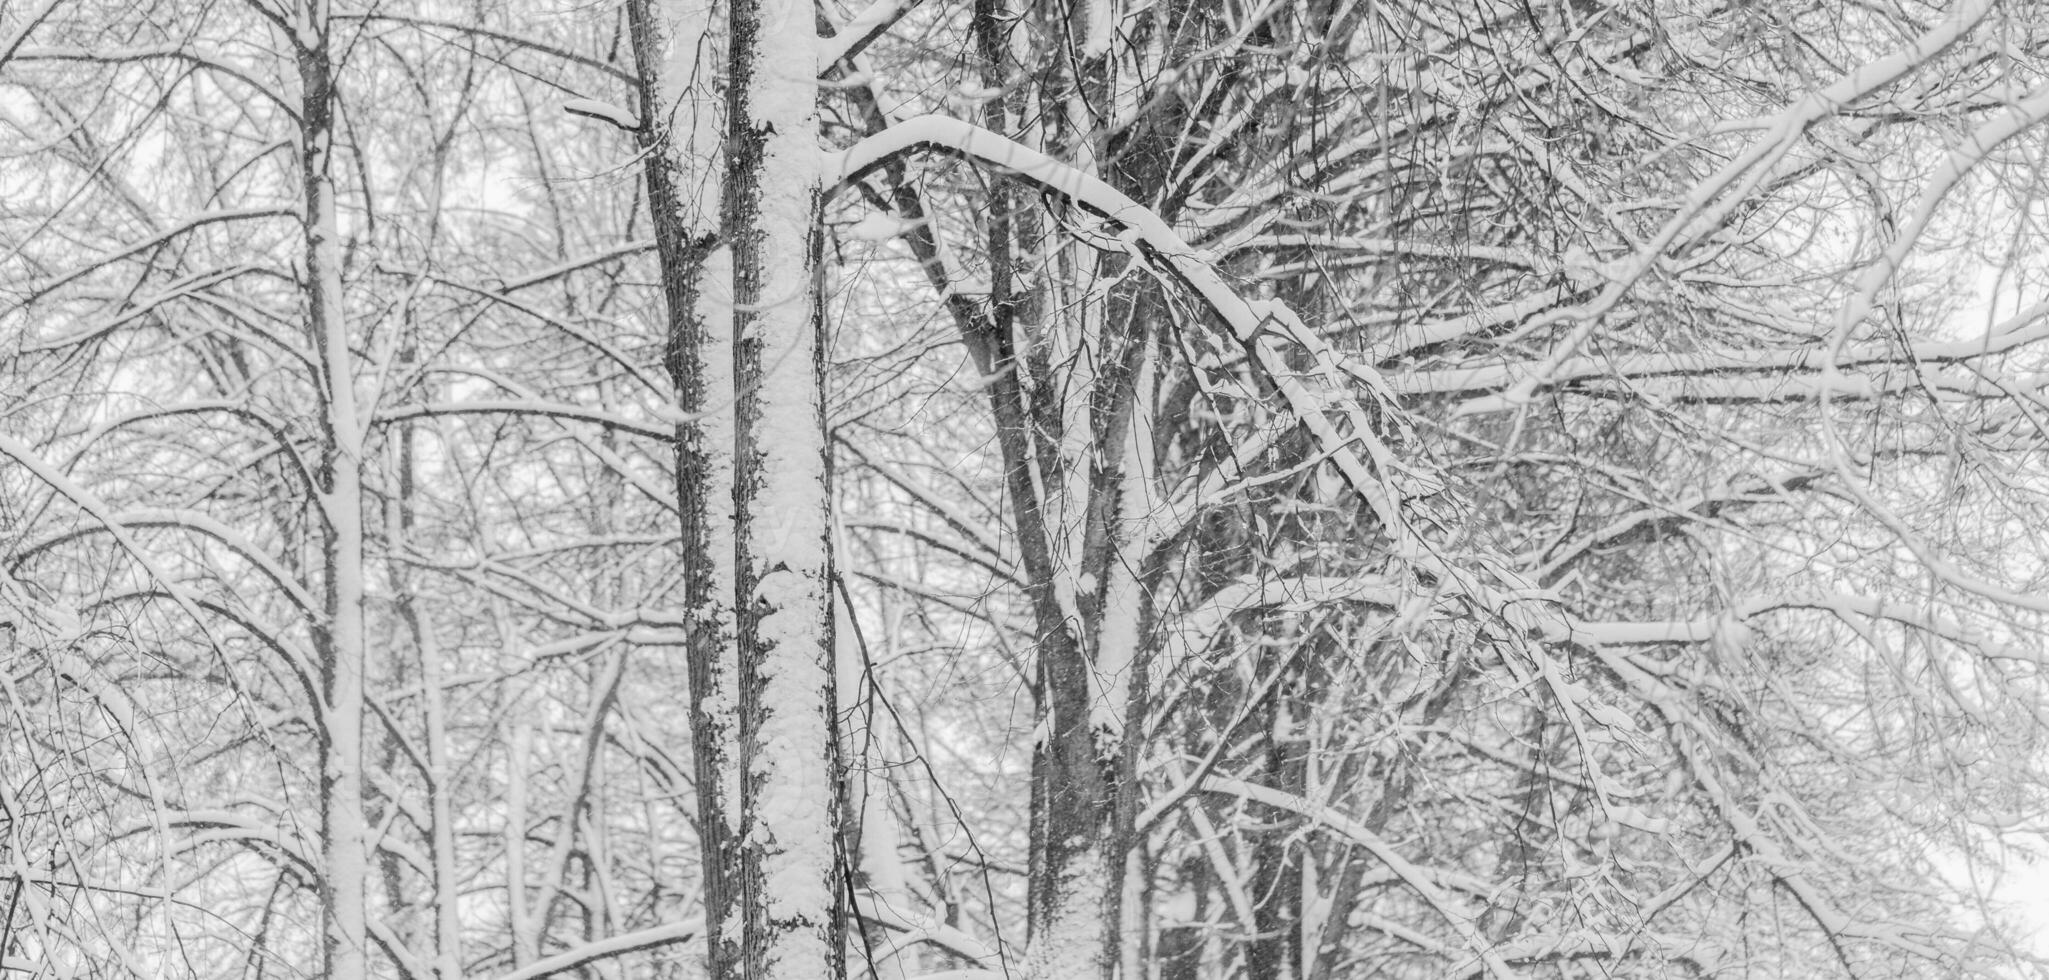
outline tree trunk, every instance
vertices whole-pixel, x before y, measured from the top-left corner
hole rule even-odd
[[[732,8],[725,229],[732,256],[734,369],[739,421],[735,457],[738,512],[738,628],[742,827],[739,839],[745,975],[753,980],[813,980],[843,976],[844,901],[837,836],[839,805],[832,625],[829,475],[823,403],[824,337],[816,299],[822,169],[814,71],[816,40],[811,6],[791,0],[739,0]]]
[[[686,604],[693,624],[686,652],[706,929],[707,975],[715,980],[737,979],[741,966],[738,865],[733,846],[739,827],[739,758],[729,750],[739,732],[737,673],[733,641],[736,612],[735,431],[731,309],[716,300],[730,277],[730,255],[717,241],[725,162],[717,157],[723,119],[716,83],[718,16],[713,6],[691,0],[634,0],[627,6],[640,78],[642,115],[639,139],[648,156],[645,173],[667,307],[667,363],[683,420],[677,424],[676,477]]]
[[[363,731],[365,652],[363,484],[362,477],[364,426],[358,414],[344,309],[334,167],[334,88],[329,46],[329,11],[324,0],[310,0],[293,35],[301,86],[301,161],[304,201],[306,327],[319,365],[322,403],[318,509],[323,520],[324,598],[325,629],[316,629],[322,702],[320,798],[321,812],[321,886],[324,976],[367,977],[366,888],[368,847],[363,806]]]

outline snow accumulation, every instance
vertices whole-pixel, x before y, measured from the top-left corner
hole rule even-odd
[[[843,235],[850,239],[878,243],[890,241],[918,227],[920,223],[909,221],[881,212],[874,212],[843,229]]]

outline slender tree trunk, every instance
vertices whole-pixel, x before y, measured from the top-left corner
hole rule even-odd
[[[318,504],[323,523],[325,629],[316,630],[322,699],[320,800],[322,837],[321,882],[324,975],[335,977],[367,977],[366,889],[368,848],[363,805],[363,728],[365,661],[363,462],[364,432],[354,391],[343,296],[334,166],[334,88],[329,46],[329,10],[324,0],[310,0],[292,37],[302,86],[300,151],[304,195],[305,283],[307,325],[321,374],[322,419]]]
[[[432,635],[433,623],[418,613],[416,633],[423,669],[423,712],[425,717],[430,786],[431,851],[435,923],[434,964],[437,980],[461,980],[463,963],[461,921],[458,909],[459,880],[454,825],[454,770],[449,755],[441,652]]]
[[[1250,811],[1269,828],[1258,831],[1250,855],[1250,883],[1256,903],[1256,935],[1246,942],[1244,952],[1249,974],[1275,980],[1293,980],[1301,976],[1300,933],[1303,883],[1302,864],[1305,858],[1295,832],[1300,820],[1282,810],[1254,806]],[[1266,722],[1263,781],[1296,796],[1304,795],[1303,727],[1307,722],[1297,716],[1296,701],[1303,673],[1292,652],[1280,654],[1287,661],[1270,667],[1288,674],[1271,697]]]
[[[454,770],[449,755],[444,667],[432,620],[420,596],[422,583],[395,553],[408,546],[414,534],[417,482],[414,427],[407,425],[397,436],[395,449],[398,489],[389,534],[392,556],[386,561],[399,612],[419,658],[429,818],[429,856],[431,865],[432,967],[435,980],[460,980],[462,973],[461,935],[454,830]],[[409,342],[399,357],[402,368],[413,363],[416,353]]]
[[[641,85],[643,116],[639,137],[647,154],[646,177],[667,306],[667,363],[684,421],[678,423],[676,473],[687,605],[693,620],[687,653],[709,978],[735,980],[741,968],[738,863],[733,847],[739,827],[740,785],[737,754],[729,750],[738,734],[737,666],[733,644],[736,613],[735,434],[731,309],[717,300],[731,276],[730,253],[718,243],[724,162],[719,153],[724,116],[718,81],[727,53],[718,42],[720,10],[706,0],[631,0],[628,9]]]
[[[740,607],[738,621],[742,768],[741,901],[745,925],[745,975],[752,980],[814,980],[843,976],[844,907],[837,833],[839,804],[832,624],[829,470],[823,403],[824,336],[816,298],[823,155],[818,125],[812,6],[795,0],[739,0],[732,6],[725,229],[732,256],[734,362],[739,421],[736,449]]]
[[[531,950],[538,948],[538,938],[527,931],[530,921],[526,891],[527,880],[525,854],[529,812],[526,790],[526,767],[531,754],[531,730],[525,723],[515,723],[506,744],[508,756],[506,801],[507,821],[504,833],[506,854],[507,908],[510,959],[515,967],[523,966],[535,957]]]

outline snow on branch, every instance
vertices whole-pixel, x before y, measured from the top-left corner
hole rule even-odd
[[[631,952],[695,940],[703,931],[702,919],[692,918],[663,924],[586,943],[536,961],[509,973],[499,976],[496,980],[529,980],[571,971],[586,964]]]
[[[603,101],[585,98],[580,98],[566,101],[561,108],[567,113],[606,122],[621,130],[632,132],[640,130],[640,121],[629,111],[621,107]]]
[[[1406,373],[1389,380],[1401,394],[1448,394],[1508,388],[1526,379],[1542,377],[1538,389],[1562,387],[1581,382],[1626,378],[1635,381],[1658,378],[1679,378],[1718,394],[1734,394],[1744,385],[1754,385],[1758,394],[1807,395],[1823,390],[1835,393],[1856,393],[1890,384],[1869,379],[1904,362],[1931,366],[1969,364],[1974,377],[1998,373],[1978,363],[2049,338],[2049,303],[2038,303],[1996,324],[1980,339],[1915,342],[1904,351],[1884,342],[1847,345],[1838,353],[1813,345],[1773,348],[1655,351],[1569,358],[1544,371],[1534,363],[1499,363]],[[1819,381],[1810,376],[1832,367],[1839,373],[1857,369],[1865,371],[1836,381]],[[1992,389],[1990,382],[1952,384],[1962,390]],[[1764,383],[1744,375],[1767,375]]]
[[[817,46],[817,69],[821,75],[830,70],[842,60],[856,56],[904,15],[917,6],[920,0],[875,0],[871,4],[838,27],[832,37],[820,39]]]

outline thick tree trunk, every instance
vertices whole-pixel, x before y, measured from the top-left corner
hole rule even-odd
[[[823,331],[816,300],[823,156],[818,126],[814,20],[811,5],[793,0],[739,0],[732,8],[725,229],[732,256],[734,367],[739,419],[736,449],[739,574],[738,650],[743,796],[740,850],[745,974],[751,980],[819,980],[843,975],[844,903],[837,835],[839,804],[832,624],[829,474],[823,403]]]
[[[738,978],[741,967],[738,862],[733,846],[739,827],[740,787],[738,754],[730,750],[739,733],[737,671],[733,642],[736,613],[735,434],[731,308],[718,300],[731,276],[730,255],[717,241],[726,165],[719,152],[725,117],[717,83],[724,59],[717,8],[700,0],[632,0],[628,6],[641,87],[643,117],[639,138],[647,155],[646,178],[667,307],[667,363],[683,419],[677,426],[676,471],[685,595],[692,622],[687,654],[709,977],[719,980]]]
[[[354,392],[343,295],[334,167],[334,87],[329,47],[329,12],[325,2],[312,0],[302,12],[294,37],[301,86],[301,148],[304,212],[306,326],[321,371],[322,439],[318,497],[323,533],[326,624],[316,631],[321,689],[321,884],[324,976],[367,977],[366,889],[368,845],[363,806],[363,731],[365,651],[363,486],[362,475],[364,429]]]

